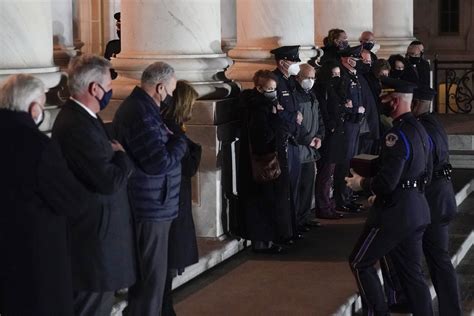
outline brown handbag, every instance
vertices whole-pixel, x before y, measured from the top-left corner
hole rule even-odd
[[[249,150],[250,154],[251,164],[253,179],[258,183],[264,182],[268,182],[276,179],[280,176],[281,172],[280,164],[279,164],[277,152],[271,152],[266,154],[258,155],[253,153],[249,138]]]

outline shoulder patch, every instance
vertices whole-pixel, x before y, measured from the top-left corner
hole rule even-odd
[[[385,145],[388,147],[393,147],[396,143],[398,141],[398,137],[397,135],[393,133],[390,133],[386,135],[385,140]]]

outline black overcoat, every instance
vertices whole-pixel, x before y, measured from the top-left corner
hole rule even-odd
[[[57,144],[39,131],[28,113],[0,110],[0,145],[2,149],[0,157],[0,304],[0,315],[38,315],[42,316],[59,315],[73,315],[72,282],[68,240],[67,218],[72,219],[79,216],[84,206],[84,190],[68,168]]]
[[[87,190],[86,202],[87,206],[82,217],[71,223],[71,237],[73,282],[74,290],[100,292],[111,291],[128,287],[134,283],[136,278],[136,257],[133,234],[133,224],[127,192],[127,181],[133,169],[132,163],[124,152],[114,152],[111,147],[110,140],[100,119],[95,119],[76,103],[70,99],[63,106],[53,126],[52,136],[60,145],[69,167],[77,178]]]
[[[285,124],[279,116],[272,113],[272,103],[256,90],[244,90],[241,95],[241,108],[242,118],[238,172],[239,226],[240,236],[246,239],[260,241],[272,241],[292,237],[292,224],[290,202],[288,163],[286,148],[288,135],[286,131]],[[262,154],[277,151],[282,173],[276,180],[264,183],[256,183],[252,177],[249,147],[249,139],[254,154]]]

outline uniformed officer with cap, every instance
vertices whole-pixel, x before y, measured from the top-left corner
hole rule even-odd
[[[299,57],[299,45],[294,46],[285,46],[279,47],[270,51],[274,55],[277,67],[273,72],[278,77],[277,86],[277,95],[279,104],[284,108],[279,114],[284,121],[288,139],[288,163],[290,178],[290,185],[292,214],[293,234],[294,240],[304,237],[297,232],[296,217],[297,203],[298,199],[297,195],[298,189],[298,179],[300,171],[300,167],[299,150],[297,140],[302,118],[301,114],[298,110],[298,104],[295,96],[296,84],[295,77],[299,72],[299,67],[298,63],[301,61]],[[292,240],[286,242],[292,243]]]
[[[377,175],[371,178],[362,177],[351,170],[353,176],[346,178],[347,185],[354,190],[364,190],[374,195],[370,199],[373,203],[365,228],[350,257],[349,261],[367,312],[376,315],[387,315],[389,312],[381,284],[374,267],[377,261],[389,254],[396,268],[413,315],[433,315],[431,296],[423,275],[421,264],[422,258],[422,239],[424,231],[430,222],[430,211],[423,190],[432,173],[432,166],[429,137],[424,129],[411,112],[411,103],[415,86],[411,83],[385,77],[382,82],[388,89],[382,97],[383,111],[394,119],[393,126],[385,136],[382,146]]]
[[[104,58],[111,60],[111,58],[114,58],[120,53],[121,49],[121,13],[117,11],[114,15],[114,19],[116,20],[116,26],[118,39],[114,39],[108,42],[106,46],[104,54]],[[112,80],[116,78],[118,74],[113,70],[115,69],[111,69],[110,68]]]
[[[347,188],[344,180],[349,174],[349,169],[350,161],[357,153],[360,130],[360,124],[365,112],[365,107],[360,77],[361,76],[356,69],[357,59],[359,58],[363,47],[359,46],[349,48],[339,52],[341,66],[341,77],[342,91],[344,91],[345,96],[340,96],[344,101],[343,107],[344,111],[343,123],[344,131],[344,142],[339,145],[344,147],[343,156],[340,162],[336,164],[334,174],[334,198],[336,205],[336,211],[357,213],[360,212],[361,205],[353,202],[353,195],[351,190]],[[338,105],[328,105],[332,107]]]
[[[449,159],[448,137],[443,127],[434,114],[430,113],[431,104],[436,91],[424,86],[415,90],[412,105],[412,111],[429,135],[432,142],[433,168],[432,180],[425,190],[425,195],[431,211],[431,223],[427,228],[423,237],[423,249],[433,284],[437,294],[440,315],[462,315],[459,295],[459,289],[455,271],[448,252],[448,225],[455,215],[457,208],[454,191],[451,181],[451,167]]]

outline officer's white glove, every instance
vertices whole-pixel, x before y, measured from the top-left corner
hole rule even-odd
[[[345,177],[346,185],[351,189],[354,191],[362,191],[361,182],[363,178],[359,175],[351,168],[350,170],[352,177]]]

